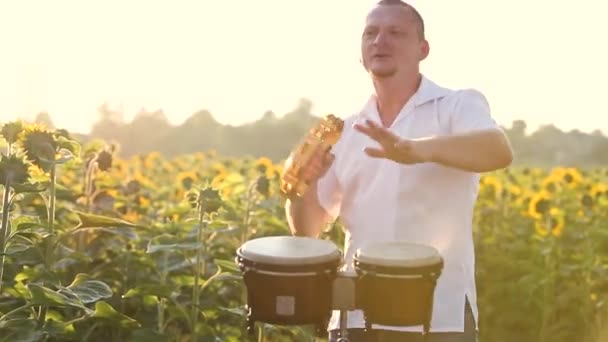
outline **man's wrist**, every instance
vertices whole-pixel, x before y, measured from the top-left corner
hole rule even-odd
[[[437,162],[437,154],[441,144],[440,140],[436,137],[429,137],[416,140],[417,149],[417,153],[422,162]]]

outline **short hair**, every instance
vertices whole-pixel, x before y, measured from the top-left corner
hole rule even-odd
[[[424,20],[420,14],[417,9],[410,4],[402,0],[379,0],[376,5],[396,5],[404,7],[411,11],[418,26],[418,33],[420,39],[425,39],[425,27]]]

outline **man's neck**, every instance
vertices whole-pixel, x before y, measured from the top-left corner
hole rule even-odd
[[[373,83],[376,95],[377,109],[384,127],[389,127],[409,100],[417,91],[421,81],[422,75],[419,73],[414,76],[406,79],[397,77],[381,79],[374,79]]]

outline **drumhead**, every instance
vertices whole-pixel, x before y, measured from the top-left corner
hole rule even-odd
[[[336,260],[341,257],[340,250],[330,241],[306,237],[288,236],[274,236],[253,239],[243,244],[239,250],[239,253],[242,257],[251,261],[265,264],[286,265],[301,265],[318,264]]]
[[[421,244],[402,242],[387,242],[381,243],[371,244],[365,247],[359,248],[356,252],[355,259],[366,264],[372,264],[380,266],[401,267],[422,267],[437,264],[443,262],[438,250],[431,246]]]

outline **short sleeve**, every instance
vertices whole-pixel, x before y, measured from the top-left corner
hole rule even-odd
[[[317,198],[320,205],[334,220],[339,216],[341,204],[342,194],[340,188],[340,184],[337,175],[337,160],[334,160],[334,162],[324,175],[317,181]]]
[[[452,114],[451,123],[451,131],[456,134],[489,129],[498,129],[499,127],[491,115],[491,110],[488,102],[485,96],[480,91],[473,89],[468,89],[459,91],[454,109]]]

